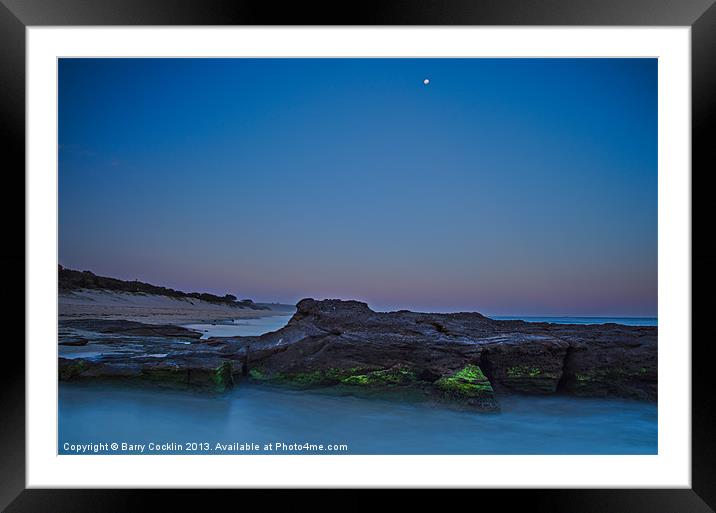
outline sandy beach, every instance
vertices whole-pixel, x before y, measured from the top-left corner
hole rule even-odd
[[[60,293],[58,298],[59,320],[88,318],[99,319],[121,319],[153,324],[181,324],[210,322],[231,319],[251,319],[292,313],[296,309],[292,305],[270,304],[261,304],[271,309],[265,310],[256,310],[211,303],[196,299],[173,298],[166,296],[110,291],[82,289],[70,292]]]

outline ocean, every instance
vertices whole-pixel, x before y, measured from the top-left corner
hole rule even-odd
[[[553,317],[511,316],[490,316],[490,318],[498,320],[521,320],[529,322],[543,322],[559,324],[598,324],[613,323],[631,326],[658,326],[657,318],[649,317],[559,317],[551,316]]]
[[[438,408],[425,404],[412,404],[284,390],[243,384],[228,394],[216,397],[190,392],[63,383],[60,387],[59,418],[59,454],[74,454],[73,445],[127,443],[134,446],[154,444],[161,449],[140,453],[128,450],[102,451],[97,454],[309,454],[321,453],[362,454],[657,454],[657,405],[630,401],[557,397],[508,397],[500,399],[503,409],[501,414],[483,414]],[[268,443],[294,445],[294,450],[263,450]],[[337,446],[340,450],[318,450],[310,445]],[[255,443],[261,450],[246,450]],[[192,444],[201,444],[194,450],[187,448]],[[217,443],[232,449],[217,449]]]

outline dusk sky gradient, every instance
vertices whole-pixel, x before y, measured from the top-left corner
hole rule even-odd
[[[65,267],[191,291],[228,292],[257,301],[294,303],[302,297],[360,299],[379,310],[472,311],[500,315],[657,316],[657,59],[61,59],[59,68],[59,259]]]

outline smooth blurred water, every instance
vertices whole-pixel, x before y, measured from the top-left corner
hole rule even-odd
[[[84,444],[91,443],[207,443],[210,449],[204,454],[247,453],[241,450],[225,452],[215,450],[216,443],[274,443],[348,444],[348,454],[657,454],[657,405],[629,401],[554,397],[511,397],[502,399],[503,413],[485,414],[457,411],[425,404],[413,404],[295,391],[289,391],[242,384],[238,389],[221,396],[158,389],[120,388],[88,384],[61,384],[59,407],[59,446],[61,455],[73,452],[63,448],[64,443]],[[308,451],[264,451],[260,449],[251,453],[304,454]],[[192,453],[184,449],[160,453]],[[103,454],[123,452],[107,450]]]
[[[285,326],[293,315],[293,313],[286,315],[277,315],[248,319],[225,320],[214,323],[198,323],[182,325],[184,327],[203,333],[202,338],[217,337],[244,336],[258,336],[268,332],[277,330]]]
[[[521,320],[529,322],[543,322],[559,324],[598,324],[613,323],[631,326],[657,326],[658,322],[657,318],[645,317],[541,317],[507,316],[490,316],[490,318],[498,320]]]

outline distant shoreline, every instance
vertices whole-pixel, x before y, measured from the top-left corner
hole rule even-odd
[[[138,281],[128,281],[94,274],[90,271],[78,271],[65,268],[61,264],[58,268],[59,308],[59,319],[86,318],[123,319],[151,323],[226,323],[233,320],[258,318],[295,312],[295,306],[281,303],[256,303],[249,299],[239,300],[231,294],[219,296],[213,294],[194,292],[190,293]],[[492,320],[517,320],[534,323],[569,324],[584,325],[617,324],[628,326],[658,326],[657,317],[632,316],[552,316],[485,315]]]
[[[628,326],[658,326],[658,317],[627,317],[605,316],[507,316],[491,316],[486,316],[495,320],[521,320],[527,322],[543,322],[557,324],[571,324],[588,325],[611,324],[618,324]]]
[[[61,293],[67,293],[80,290],[94,290],[162,296],[178,299],[193,300],[200,300],[208,303],[225,305],[237,308],[245,308],[264,311],[267,307],[254,303],[251,299],[240,300],[234,295],[228,293],[222,296],[204,292],[186,292],[135,280],[132,281],[97,275],[90,271],[82,271],[72,270],[58,265],[58,287]]]
[[[93,289],[78,289],[71,291],[60,291],[58,298],[58,311],[60,320],[80,319],[120,319],[153,324],[173,324],[178,325],[192,323],[217,322],[236,319],[250,319],[287,314],[296,310],[293,305],[269,304],[256,304],[262,308],[256,309],[241,308],[225,304],[208,302],[200,299],[164,296],[164,295]]]

